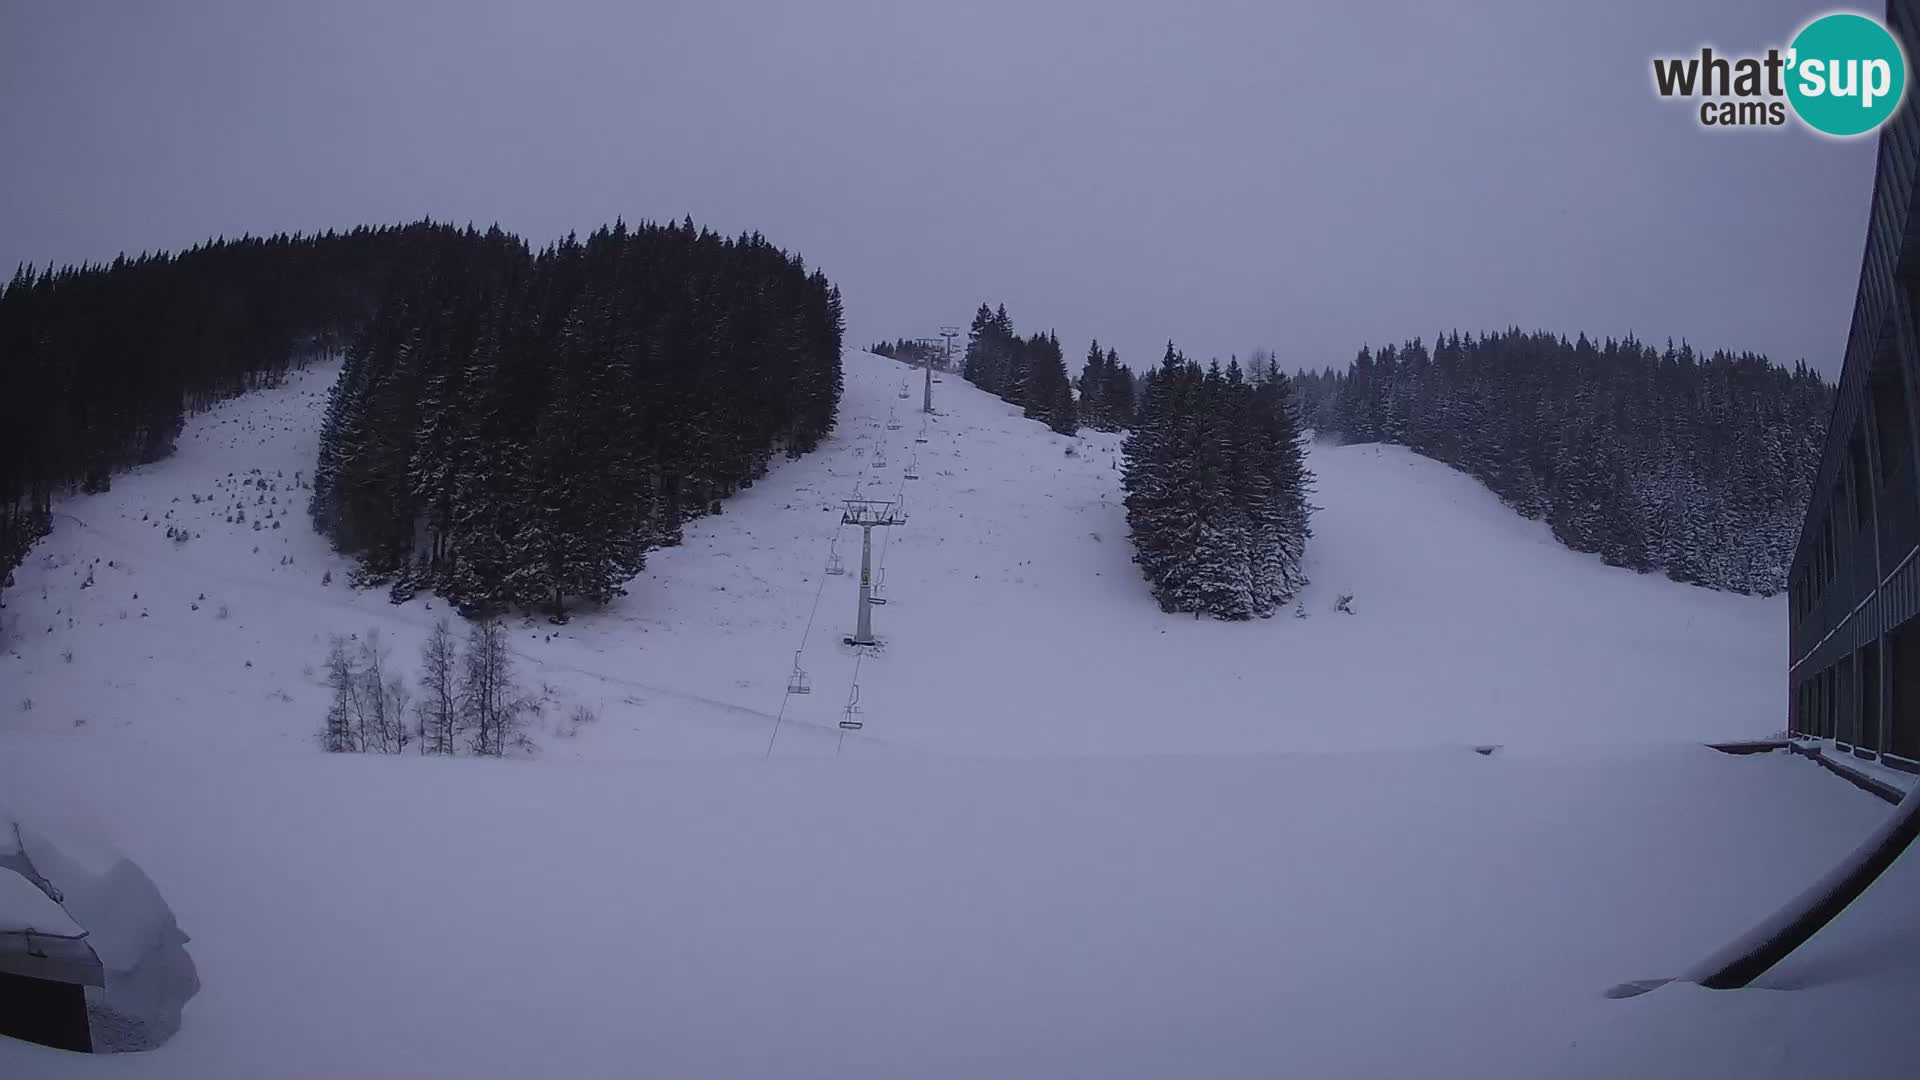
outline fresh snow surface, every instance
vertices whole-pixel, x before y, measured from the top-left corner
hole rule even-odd
[[[29,735],[11,741],[0,776],[27,816],[88,791],[89,812],[141,857],[189,933],[203,984],[174,1040],[135,1067],[0,1045],[0,1076],[493,1076],[1439,1076],[1909,1076],[1908,1022],[1920,981],[1920,862],[1905,860],[1853,910],[1753,990],[1719,994],[1672,986],[1623,1003],[1601,996],[1616,982],[1676,973],[1794,893],[1883,815],[1886,806],[1802,758],[1668,747],[1482,756],[1463,750],[1023,761],[925,756],[817,762],[721,761],[579,764],[322,757],[282,761],[220,748],[148,747]]]
[[[1231,625],[1159,613],[1128,557],[1115,435],[1060,437],[947,375],[921,445],[917,375],[886,359],[851,352],[840,432],[700,520],[606,611],[512,624],[522,681],[544,699],[533,760],[334,757],[317,751],[327,636],[377,628],[406,672],[442,603],[347,589],[347,567],[308,527],[304,492],[331,367],[194,418],[175,457],[61,504],[58,531],[32,553],[0,619],[0,797],[26,820],[89,820],[141,863],[187,933],[203,985],[172,1042],[135,1062],[85,1059],[0,1041],[0,1076],[518,1075],[826,1076],[1896,1076],[1910,1071],[1905,1022],[1920,994],[1920,866],[1911,856],[1807,947],[1746,992],[1672,986],[1623,1002],[1601,996],[1617,982],[1675,974],[1794,895],[1884,817],[1886,805],[1794,754],[1717,755],[1698,740],[1766,736],[1782,728],[1785,604],[1692,589],[1567,552],[1464,475],[1394,447],[1319,447],[1306,616]],[[838,526],[841,498],[906,496],[907,526],[875,534],[889,604],[874,613],[885,650],[862,658],[838,643],[852,627],[860,534]],[[842,741],[836,726],[857,674],[864,729]],[[797,648],[814,692],[783,694]],[[821,574],[834,536],[850,574]]]
[[[1397,447],[1316,447],[1317,512],[1301,609],[1251,626],[1160,613],[1132,562],[1120,492],[1118,435],[1058,436],[954,376],[944,377],[921,445],[918,373],[872,354],[849,353],[840,429],[816,454],[788,463],[687,529],[682,547],[654,552],[624,599],[558,628],[539,618],[514,623],[523,680],[547,699],[538,739],[547,755],[586,759],[764,754],[800,644],[813,693],[787,699],[776,755],[833,754],[858,662],[863,728],[846,753],[916,750],[1017,756],[1271,751],[1491,743],[1553,746],[1765,736],[1782,728],[1785,601],[1718,593],[1608,567],[1556,544],[1544,524],[1521,520],[1470,477]],[[328,635],[380,630],[398,665],[413,672],[426,629],[447,607],[426,593],[402,606],[347,587],[348,568],[311,529],[305,510],[319,418],[335,368],[322,366],[191,420],[174,458],[116,479],[110,493],[64,500],[54,534],[33,550],[0,614],[0,729],[309,753],[326,706],[323,665]],[[909,524],[874,534],[888,604],[874,613],[885,654],[862,662],[840,642],[854,627],[861,532],[840,524],[843,498],[904,498]],[[822,575],[833,538],[849,573]],[[568,721],[577,704],[600,718],[582,729]],[[169,525],[195,534],[183,545],[165,538]],[[1354,615],[1333,610],[1350,592]],[[245,523],[226,521],[237,500]]]

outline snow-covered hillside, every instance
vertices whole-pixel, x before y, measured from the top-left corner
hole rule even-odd
[[[833,752],[856,672],[866,727],[846,752],[912,749],[1015,755],[1231,752],[1477,743],[1564,744],[1764,735],[1780,728],[1783,602],[1715,593],[1611,568],[1557,546],[1542,525],[1517,518],[1469,477],[1395,447],[1318,447],[1310,457],[1319,482],[1302,613],[1244,626],[1159,613],[1131,561],[1119,488],[1118,436],[1059,437],[954,377],[936,386],[937,417],[920,416],[918,375],[886,358],[850,353],[840,429],[817,454],[789,463],[688,529],[683,547],[655,552],[625,599],[559,628],[537,618],[514,621],[523,680],[547,700],[539,730],[545,752],[588,759],[762,753],[785,706],[777,754]],[[325,366],[191,420],[175,457],[118,479],[109,493],[63,501],[56,529],[22,567],[0,624],[0,728],[307,751],[326,706],[320,669],[329,635],[379,630],[401,665],[414,667],[425,630],[446,608],[426,594],[400,606],[347,587],[348,568],[308,526],[305,487],[332,369]],[[842,498],[904,498],[909,524],[874,536],[887,604],[875,612],[884,652],[863,661],[840,642],[855,619],[860,530],[839,524]],[[796,650],[814,692],[785,695]],[[579,730],[565,719],[584,703],[600,720]],[[849,573],[823,574],[832,550]],[[1353,594],[1352,615],[1334,610],[1339,594]]]
[[[536,761],[325,755],[317,748],[327,636],[378,629],[404,667],[444,604],[347,589],[347,568],[307,527],[302,486],[331,370],[318,369],[190,422],[176,457],[62,504],[59,527],[20,570],[0,639],[0,800],[24,817],[106,832],[150,873],[187,933],[203,986],[174,1042],[138,1063],[87,1059],[0,1040],[0,1076],[53,1076],[581,1076],[1900,1076],[1908,1056],[1900,1020],[1920,989],[1920,871],[1910,859],[1755,989],[1719,994],[1676,984],[1625,1002],[1601,997],[1619,981],[1672,975],[1793,895],[1883,817],[1885,805],[1795,756],[1722,756],[1696,741],[1779,729],[1784,607],[1641,577],[1566,551],[1461,474],[1393,448],[1321,448],[1305,616],[1231,625],[1159,613],[1128,557],[1115,436],[1059,437],[950,376],[923,431],[915,375],[884,358],[850,353],[840,431],[816,455],[787,463],[689,530],[607,611],[512,623],[522,682],[544,696]],[[884,650],[860,657],[839,643],[854,621],[859,532],[839,525],[842,498],[904,496],[909,523],[875,537],[888,604],[875,612]],[[836,724],[857,678],[865,728],[843,744]],[[797,650],[813,693],[785,693]],[[600,717],[577,730],[566,717],[580,704]],[[832,549],[850,573],[823,573]]]

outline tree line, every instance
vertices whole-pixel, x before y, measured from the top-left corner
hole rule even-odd
[[[1051,331],[1022,337],[1016,333],[1003,303],[996,312],[983,303],[973,319],[961,369],[962,378],[1022,409],[1024,415],[1047,424],[1051,429],[1063,434],[1074,434],[1079,426],[1073,385],[1069,379],[1059,339]]]
[[[567,596],[603,599],[640,565],[646,547],[677,541],[680,524],[761,475],[772,452],[804,453],[831,429],[840,393],[840,295],[824,276],[754,233],[731,239],[683,224],[609,227],[533,254],[518,236],[425,222],[399,226],[210,241],[177,254],[159,253],[58,269],[21,267],[0,293],[0,586],[49,527],[56,493],[105,491],[116,471],[167,457],[188,415],[264,385],[319,357],[346,354],[326,417],[312,510],[323,532],[362,561],[362,582],[393,580],[397,597],[430,583],[473,612],[539,602],[562,613]]]
[[[341,346],[373,310],[393,273],[449,229],[421,222],[413,225],[208,241],[181,252],[122,256],[108,263],[40,269],[20,266],[0,294],[0,585],[51,525],[50,504],[59,492],[106,490],[115,472],[169,455],[187,415],[258,387],[275,383],[289,370]]]
[[[322,425],[310,510],[317,528],[360,563],[359,584],[390,582],[396,601],[429,586],[468,615],[540,607],[563,621],[570,599],[604,604],[642,567],[646,550],[678,542],[683,521],[720,510],[720,500],[765,475],[772,455],[809,452],[832,429],[841,392],[842,310],[837,286],[756,234],[729,238],[686,224],[611,226],[530,255],[523,243],[496,230],[447,247],[401,274],[347,354]]]
[[[927,364],[938,370],[945,370],[947,359],[944,344],[936,345],[920,340],[902,338],[891,341],[881,341],[869,346],[869,352],[916,365]]]
[[[1202,367],[1178,352],[1170,341],[1161,366],[1147,376],[1135,421],[1123,444],[1125,505],[1135,556],[1162,610],[1236,620],[1268,616],[1307,584],[1302,565],[1310,530],[1310,474],[1306,468],[1293,382],[1269,359],[1248,378],[1236,361]]]
[[[1771,596],[1783,588],[1818,465],[1833,388],[1801,361],[1789,370],[1753,353],[1699,355],[1685,342],[1660,350],[1630,337],[1595,341],[1513,329],[1496,334],[1445,334],[1429,351],[1420,339],[1361,351],[1348,369],[1296,376],[1311,427],[1344,441],[1397,443],[1464,470],[1525,517],[1545,520],[1562,543],[1617,565],[1714,588]]]

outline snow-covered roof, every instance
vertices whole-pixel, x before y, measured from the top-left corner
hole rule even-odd
[[[29,931],[38,936],[72,938],[83,938],[86,932],[56,903],[35,884],[13,870],[0,867],[0,936],[23,935]],[[6,948],[5,942],[0,942],[0,948]]]

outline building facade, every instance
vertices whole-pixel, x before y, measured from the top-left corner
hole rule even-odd
[[[1920,545],[1920,303],[1920,184],[1920,112],[1909,99],[1880,130],[1875,178],[1858,294],[1824,451],[1790,574],[1790,729],[1798,736],[1834,740],[1839,749],[1910,771],[1920,771]],[[1920,0],[1891,0],[1886,24],[1902,42],[1920,42]]]

